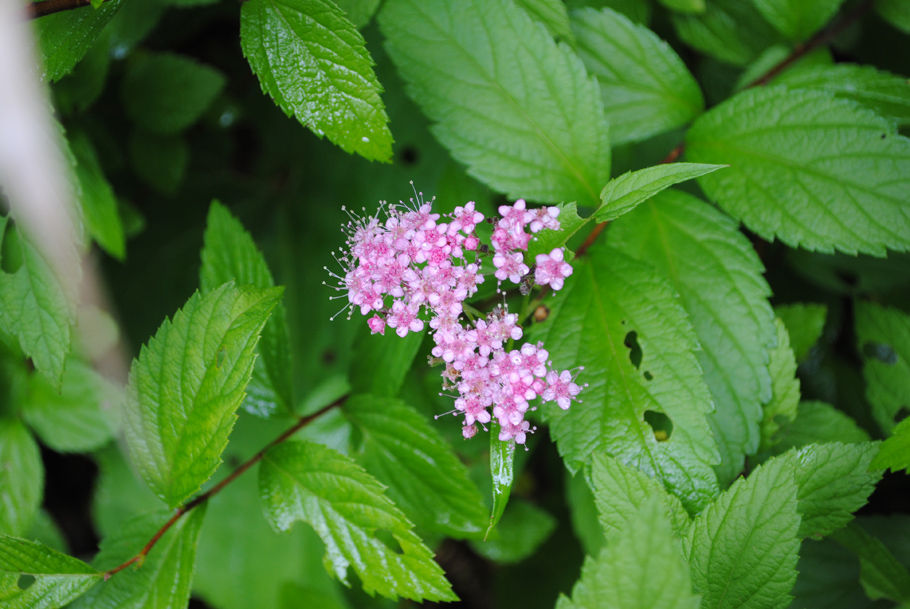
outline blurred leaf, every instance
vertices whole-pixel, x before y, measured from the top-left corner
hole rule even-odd
[[[566,476],[566,501],[570,508],[571,523],[575,536],[580,543],[585,554],[596,556],[605,544],[605,538],[598,514],[592,489],[581,473],[572,476]]]
[[[574,42],[574,36],[570,27],[569,16],[563,0],[517,0],[516,4],[523,9],[536,21],[544,26],[551,35],[559,40],[567,42]]]
[[[730,169],[701,177],[698,183],[722,208],[768,241],[777,237],[787,245],[821,251],[865,252],[884,257],[887,249],[910,250],[910,206],[906,194],[910,189],[910,140],[897,134],[892,124],[853,103],[832,98],[828,93],[808,90],[794,91],[777,86],[747,89],[699,118],[686,135],[686,157],[694,161],[730,163]]]
[[[121,0],[110,0],[97,9],[85,7],[47,15],[33,21],[38,50],[43,64],[42,79],[51,82],[56,81],[72,70],[93,45],[101,32],[121,6]]]
[[[855,554],[829,539],[818,541],[806,539],[801,546],[798,567],[799,575],[793,590],[795,598],[792,606],[807,609],[867,609],[880,608],[880,604],[875,604],[865,595],[859,582],[860,574],[859,560]]]
[[[23,535],[28,531],[38,511],[42,499],[44,483],[44,470],[38,445],[24,425],[16,419],[0,418],[0,534]]]
[[[443,0],[394,0],[386,3],[379,16],[388,51],[408,85],[408,92],[434,122],[433,133],[450,150],[454,158],[467,166],[470,174],[512,198],[525,197],[548,202],[577,200],[592,204],[609,174],[609,145],[601,100],[594,80],[587,75],[579,59],[566,47],[559,45],[523,11],[507,0],[447,2]]]
[[[117,443],[112,443],[92,454],[99,471],[92,500],[92,521],[101,537],[106,538],[117,534],[122,528],[125,522],[137,514],[163,507],[160,501],[141,480],[131,467]]]
[[[753,3],[767,20],[780,32],[790,40],[798,41],[806,39],[826,24],[837,11],[844,0],[752,0]]]
[[[36,542],[0,534],[0,600],[8,609],[53,609],[64,606],[100,581],[102,575],[86,563]],[[25,588],[20,587],[18,582],[23,575],[33,577],[34,581]]]
[[[775,314],[784,324],[797,364],[803,363],[808,356],[811,348],[818,342],[824,328],[828,308],[824,304],[802,303],[775,306]]]
[[[67,545],[62,532],[57,524],[46,510],[42,508],[36,514],[29,531],[24,538],[39,542],[53,549],[65,553]]]
[[[359,331],[354,341],[348,375],[353,393],[369,393],[380,396],[393,397],[399,393],[407,373],[414,361],[423,339],[423,334],[413,332],[402,338],[388,327],[385,335],[375,335],[370,333],[365,321],[358,320]]]
[[[692,15],[675,14],[671,17],[677,33],[684,42],[698,50],[724,62],[742,66],[747,64],[758,56],[760,52],[780,40],[780,35],[765,21],[752,3],[747,0],[711,0],[703,13]]]
[[[893,472],[897,472],[901,470],[910,470],[910,418],[906,418],[893,429],[892,434],[884,443],[881,448],[873,463],[874,467],[884,468],[888,468]]]
[[[500,564],[518,563],[533,555],[544,541],[552,534],[556,525],[556,520],[547,512],[524,500],[516,499],[510,502],[510,507],[485,541],[470,541],[473,550],[487,559]]]
[[[786,328],[780,318],[774,318],[777,330],[777,344],[770,352],[770,359],[768,369],[772,383],[772,394],[770,399],[764,404],[761,425],[761,449],[766,449],[774,443],[774,438],[782,427],[796,418],[801,395],[800,390],[800,381],[796,377],[797,366],[793,352],[790,346],[789,339]]]
[[[71,73],[59,80],[53,88],[55,106],[64,114],[83,112],[87,109],[96,101],[103,91],[107,78],[111,61],[108,42],[102,38],[88,50],[84,57],[75,67]]]
[[[131,369],[125,412],[126,439],[134,462],[145,480],[156,494],[173,508],[194,493],[216,470],[236,417],[235,412],[241,403],[253,369],[256,345],[262,328],[280,297],[281,289],[237,288],[230,282],[205,295],[195,293],[171,320],[166,320],[140,352]]]
[[[178,133],[196,122],[219,94],[225,85],[225,78],[218,70],[185,56],[169,53],[143,53],[134,54],[127,65],[127,70],[121,83],[121,99],[127,116],[141,128],[153,132],[165,134]]]
[[[109,51],[112,57],[118,60],[122,60],[133,53],[159,23],[164,15],[166,8],[166,0],[152,0],[141,2],[126,2],[112,19],[109,26],[104,31],[109,34]]]
[[[856,553],[860,557],[861,573],[861,583],[869,598],[874,599],[885,598],[899,602],[910,602],[910,572],[894,556],[883,543],[867,532],[858,523],[853,523],[836,532],[832,536],[838,543]]]
[[[903,0],[876,0],[875,7],[879,15],[895,27],[906,33],[910,34],[910,6]]]
[[[706,4],[705,0],[659,0],[660,3],[666,7],[681,13],[693,13],[697,14],[705,12],[706,8]]]
[[[359,154],[370,160],[388,161],[391,155],[392,138],[385,109],[379,95],[382,88],[372,69],[373,60],[366,48],[364,39],[342,10],[330,0],[248,0],[241,9],[241,47],[263,89],[288,116],[294,116],[319,136],[325,135],[346,152]]]
[[[609,9],[581,9],[572,13],[572,25],[577,41],[577,51],[587,68],[597,79],[600,86],[606,118],[610,125],[610,137],[614,145],[632,141],[638,141],[688,123],[704,109],[704,101],[697,83],[674,50],[650,30]]]
[[[135,129],[130,132],[128,145],[131,164],[136,177],[158,192],[169,195],[175,194],[183,181],[189,161],[189,148],[183,135],[163,135]]]
[[[84,133],[76,131],[69,134],[69,144],[78,163],[75,170],[81,192],[80,201],[83,218],[90,234],[100,247],[117,259],[124,260],[126,253],[126,247],[124,231],[118,211],[116,197],[103,171],[91,142]]]
[[[608,242],[641,262],[652,265],[678,292],[702,348],[696,354],[715,406],[708,420],[721,453],[721,461],[715,469],[723,487],[742,471],[745,455],[753,453],[759,446],[762,401],[771,398],[771,379],[767,370],[768,351],[776,339],[771,308],[768,301],[771,290],[762,276],[763,265],[749,242],[731,219],[696,197],[670,189],[658,195],[612,226],[608,235]]]
[[[381,0],[336,0],[336,4],[345,12],[349,20],[358,28],[363,28],[369,24],[378,8]]]
[[[856,305],[855,329],[857,338],[857,348],[863,359],[863,375],[866,381],[866,396],[872,406],[873,415],[880,426],[888,433],[892,432],[899,418],[906,415],[910,405],[907,400],[910,393],[910,316],[896,309],[883,307],[869,302],[861,302]]]
[[[385,495],[382,486],[358,465],[343,455],[320,445],[307,442],[287,442],[269,449],[260,464],[260,494],[267,518],[277,530],[286,531],[298,520],[308,522],[321,537],[327,548],[326,564],[340,580],[347,582],[347,569],[350,565],[359,576],[365,591],[392,598],[400,596],[417,600],[457,600],[438,565],[432,559],[433,554],[413,532],[411,523]],[[390,546],[375,534],[380,531],[390,533],[397,543]]]
[[[500,428],[497,421],[490,421],[490,467],[492,498],[492,508],[487,529],[485,535],[485,540],[489,536],[501,519],[509,501],[514,480],[514,473],[513,468],[515,453],[515,442],[508,440],[504,441],[499,439]]]
[[[802,401],[798,406],[796,419],[782,427],[775,439],[774,451],[782,451],[792,447],[798,447],[813,443],[838,442],[860,443],[869,441],[869,435],[848,415],[826,403],[815,401]]]

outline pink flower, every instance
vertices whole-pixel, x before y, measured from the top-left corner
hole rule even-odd
[[[372,334],[378,333],[384,335],[386,324],[385,320],[378,316],[379,315],[375,315],[367,321],[367,322]]]
[[[573,270],[571,265],[564,261],[564,248],[555,248],[548,254],[540,254],[536,256],[535,283],[538,285],[548,285],[555,291],[560,290],[564,284],[564,279],[568,277],[572,274]]]

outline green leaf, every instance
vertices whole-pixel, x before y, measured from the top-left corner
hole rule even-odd
[[[792,89],[805,89],[827,91],[836,97],[855,101],[894,121],[899,125],[910,125],[910,84],[906,78],[870,66],[841,63],[834,65],[808,67],[804,69],[787,70],[772,82],[784,85]]]
[[[743,66],[749,63],[768,47],[780,40],[780,35],[765,21],[752,3],[747,0],[711,0],[703,13],[690,15],[672,14],[672,20],[678,35],[686,43],[702,52],[727,63]]]
[[[829,539],[818,541],[807,539],[801,545],[798,567],[799,575],[793,590],[795,598],[792,607],[807,609],[880,609],[881,605],[868,599],[860,586],[860,567],[859,560],[855,554]]]
[[[388,118],[380,96],[382,88],[372,69],[373,62],[361,35],[339,7],[329,0],[249,0],[241,9],[241,47],[263,89],[288,116],[294,116],[319,136],[323,135],[347,152],[359,154],[367,159],[387,161],[391,158],[392,136],[388,128]]]
[[[131,369],[125,413],[126,436],[131,455],[140,473],[155,493],[173,508],[195,492],[216,470],[236,417],[235,412],[244,398],[244,389],[251,376],[259,334],[281,294],[281,289],[236,288],[233,284],[226,284],[204,296],[196,292],[172,320],[165,320],[155,335],[141,350]]]
[[[163,134],[172,134],[182,131],[197,121],[220,93],[225,84],[225,77],[217,70],[185,56],[169,53],[152,53],[145,52],[132,55],[121,85],[121,97],[127,116],[142,129]]]
[[[188,603],[195,568],[197,541],[207,506],[201,505],[179,519],[160,539],[138,567],[127,568],[93,589],[75,604],[74,609],[184,609]],[[99,552],[92,563],[100,570],[109,570],[138,554],[169,517],[168,512],[156,511],[137,516],[129,521],[113,536],[102,540]]]
[[[315,529],[327,547],[326,563],[344,583],[349,565],[359,575],[365,592],[393,598],[400,596],[416,600],[457,600],[440,568],[432,559],[432,553],[412,531],[412,526],[403,513],[385,496],[382,485],[349,458],[326,447],[308,442],[287,442],[271,448],[263,458],[260,468],[260,493],[267,518],[277,530],[288,530],[297,519],[307,522]],[[397,551],[377,536],[378,532],[390,533],[402,550]]]
[[[813,345],[818,342],[824,328],[828,308],[822,304],[796,303],[775,307],[775,314],[784,324],[797,364],[800,364],[806,360]]]
[[[85,224],[92,238],[106,251],[119,260],[123,260],[126,252],[125,235],[117,207],[117,201],[113,191],[105,176],[89,139],[84,133],[74,132],[69,135],[69,144],[78,163],[75,171],[81,191],[80,204]]]
[[[89,108],[103,92],[111,63],[108,40],[102,38],[90,48],[83,58],[68,75],[64,77],[52,88],[55,107],[64,115],[82,112]]]
[[[41,504],[44,482],[44,471],[38,445],[23,424],[15,419],[0,418],[0,534],[21,535],[27,532]]]
[[[416,356],[424,336],[419,333],[411,333],[403,338],[390,329],[386,335],[372,335],[366,323],[360,322],[359,331],[354,341],[348,375],[353,392],[362,393],[369,393],[380,396],[392,397],[398,394]]]
[[[158,134],[135,129],[130,133],[128,145],[131,166],[137,178],[158,192],[169,195],[176,193],[180,187],[185,175],[189,160],[189,148],[185,138],[179,134]]]
[[[721,460],[716,470],[723,486],[729,483],[742,469],[745,455],[753,453],[758,447],[762,413],[761,402],[771,397],[771,379],[767,370],[768,350],[776,340],[772,311],[768,301],[771,290],[762,276],[763,266],[751,245],[730,218],[692,195],[672,190],[660,194],[614,224],[608,234],[608,242],[641,262],[651,264],[678,292],[702,348],[696,354],[716,408],[707,417],[721,454]]]
[[[110,537],[117,534],[122,528],[125,522],[137,514],[162,507],[160,501],[136,474],[127,460],[118,443],[112,443],[92,454],[99,471],[92,499],[92,516],[95,527],[102,538]]]
[[[705,12],[706,8],[705,0],[658,0],[662,5],[678,12],[699,14]]]
[[[497,526],[484,541],[470,541],[471,548],[480,555],[499,564],[513,564],[524,560],[534,554],[553,532],[556,526],[556,519],[545,511],[527,501],[517,499],[510,502],[510,509],[506,511]]]
[[[838,250],[850,253],[862,252],[884,257],[887,248],[902,250],[910,249],[910,140],[897,134],[892,124],[865,109],[821,91],[795,91],[777,86],[745,90],[700,117],[687,133],[686,156],[693,161],[730,163],[730,169],[698,179],[701,186],[719,205],[765,239],[779,238],[788,245],[828,252]]]
[[[640,204],[672,186],[724,168],[724,165],[704,165],[689,163],[667,163],[628,172],[609,181],[601,192],[602,205],[593,214],[594,221],[601,222],[613,220],[631,211]]]
[[[637,469],[625,465],[614,458],[604,454],[598,454],[593,457],[589,483],[593,492],[599,520],[609,544],[622,536],[624,532],[634,525],[636,515],[655,498],[669,519],[675,534],[681,534],[689,524],[689,518],[685,509],[676,497],[667,493],[663,486]]]
[[[574,37],[570,25],[569,17],[565,3],[561,0],[516,0],[516,4],[523,9],[536,21],[542,24],[553,37],[566,42],[574,42]]]
[[[650,30],[633,22],[618,12],[605,8],[600,10],[584,9],[572,12],[572,25],[577,41],[576,50],[587,68],[597,79],[600,86],[606,118],[610,125],[610,136],[614,145],[632,141],[639,141],[688,123],[704,110],[704,100],[697,83],[674,50]]]
[[[89,365],[75,358],[68,358],[61,386],[58,390],[42,377],[33,375],[29,380],[28,392],[22,405],[22,417],[47,446],[59,452],[85,452],[102,447],[113,437],[114,425],[121,406],[122,394],[118,388],[104,378]]]
[[[838,441],[848,443],[859,443],[869,441],[869,435],[848,415],[826,403],[815,401],[802,401],[798,406],[796,419],[783,427],[775,439],[774,450],[781,451],[791,447],[800,447],[808,444]]]
[[[263,256],[242,224],[232,216],[229,210],[217,201],[213,201],[209,211],[201,256],[200,287],[204,295],[226,282],[235,281],[237,285],[251,285],[257,288],[266,289],[274,287],[274,280]],[[269,416],[278,411],[290,412],[294,405],[291,375],[292,368],[286,312],[283,304],[279,302],[262,331],[262,335],[257,350],[258,356],[244,405],[247,411],[260,416]]]
[[[493,420],[490,424],[490,465],[492,500],[492,507],[488,525],[485,535],[486,539],[502,517],[509,500],[514,480],[514,469],[515,443],[510,440],[504,441],[499,439],[499,423]]]
[[[609,175],[610,151],[602,103],[595,80],[587,75],[581,62],[568,47],[557,45],[545,30],[534,23],[526,13],[507,0],[466,0],[455,4],[444,0],[393,0],[386,3],[379,16],[388,51],[405,80],[410,95],[434,123],[433,133],[471,175],[513,198],[524,197],[547,202],[574,201],[594,204],[598,191]]]
[[[888,468],[893,472],[904,470],[910,471],[910,418],[907,418],[902,421],[894,428],[891,436],[882,444],[881,449],[873,462],[873,466],[880,468]]]
[[[782,609],[789,606],[791,599],[790,593],[797,576],[796,567],[800,542],[798,535],[800,524],[797,499],[798,489],[792,473],[781,461],[760,466],[746,478],[739,478],[704,511],[695,518],[687,542],[694,587],[702,596],[702,608]]]
[[[598,509],[595,503],[593,491],[581,473],[571,476],[566,476],[566,489],[565,500],[571,508],[569,516],[575,536],[580,543],[585,554],[592,555],[598,554],[605,544],[605,536],[598,515]]]
[[[39,252],[22,237],[21,233],[15,230],[16,243],[13,247],[21,261],[21,266],[13,273],[0,272],[0,335],[5,333],[17,339],[19,348],[32,360],[37,370],[53,383],[59,385],[63,372],[65,358],[70,348],[72,315],[69,305],[52,269]],[[6,218],[0,219],[0,244],[2,244]]]
[[[910,33],[910,7],[902,0],[876,0],[875,4],[875,8],[879,15],[895,27],[906,33]]]
[[[892,432],[898,417],[908,409],[907,397],[910,393],[910,316],[896,309],[886,308],[873,303],[861,302],[856,305],[855,327],[859,352],[863,357],[863,375],[866,381],[866,396],[872,407],[873,415],[881,427],[888,433]]]
[[[905,566],[900,563],[882,542],[867,532],[855,522],[831,535],[838,543],[854,552],[860,557],[861,573],[861,582],[869,598],[874,599],[885,598],[899,602],[910,602],[910,574]]]
[[[691,510],[697,510],[717,492],[717,482],[711,466],[717,461],[717,450],[706,420],[712,401],[694,353],[697,347],[696,335],[668,282],[651,269],[611,247],[594,246],[585,260],[576,262],[574,274],[550,303],[551,313],[547,321],[531,329],[529,340],[543,340],[557,369],[585,366],[577,381],[589,383],[580,396],[584,403],[574,405],[567,411],[544,407],[550,430],[570,471],[578,470],[596,453],[605,452],[659,480]]]
[[[790,40],[798,41],[806,39],[827,23],[837,11],[843,0],[751,0],[765,18],[780,32]]]
[[[342,412],[362,432],[363,440],[359,455],[361,464],[381,482],[389,487],[388,495],[422,529],[438,532],[454,538],[473,537],[482,532],[486,517],[483,499],[477,487],[470,479],[466,468],[456,455],[452,448],[426,420],[424,416],[400,400],[364,395],[351,397],[343,406]]]
[[[0,601],[6,609],[55,609],[63,606],[84,593],[101,579],[101,574],[86,563],[36,542],[0,534]],[[30,576],[35,579],[26,589],[19,588],[18,581],[23,576]]]
[[[777,330],[777,344],[770,352],[770,359],[768,367],[772,383],[772,396],[764,405],[761,427],[761,445],[764,450],[775,443],[775,437],[781,428],[796,418],[798,406],[800,399],[800,382],[796,375],[797,366],[793,352],[790,346],[789,339],[786,328],[780,318],[774,318]]]
[[[43,66],[42,77],[45,81],[55,82],[73,69],[95,42],[101,32],[120,7],[121,0],[110,0],[102,5],[99,9],[83,8],[59,12],[34,20],[34,30]]]
[[[363,28],[370,23],[375,13],[379,7],[380,0],[336,0],[336,4],[345,12],[349,20],[359,29]]]
[[[629,514],[627,527],[619,531],[597,558],[585,560],[581,577],[572,590],[572,601],[563,596],[557,601],[556,609],[598,609],[604,607],[619,609],[638,609],[646,607],[660,607],[664,609],[695,609],[699,607],[699,596],[693,592],[689,566],[686,561],[679,539],[674,533],[671,523],[660,499],[652,497],[645,501],[637,511]]]

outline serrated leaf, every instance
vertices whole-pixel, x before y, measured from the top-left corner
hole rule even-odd
[[[0,534],[0,601],[6,609],[55,609],[63,606],[84,593],[101,579],[101,574],[86,563],[36,542]],[[32,576],[35,580],[24,590],[17,584],[22,575]]]
[[[910,471],[910,418],[907,418],[902,421],[893,429],[892,434],[882,445],[878,454],[873,462],[873,466],[879,468],[888,468],[893,472],[897,472],[901,470],[906,470]]]
[[[388,118],[380,96],[382,89],[372,68],[374,62],[366,49],[364,39],[342,10],[330,0],[249,0],[241,9],[241,48],[263,89],[288,116],[293,116],[320,136],[324,135],[346,152],[359,154],[370,160],[388,161],[391,156],[392,137],[387,125]]]
[[[217,70],[188,57],[171,53],[154,53],[142,52],[132,56],[121,84],[121,99],[127,116],[142,129],[163,134],[173,134],[182,131],[197,121],[220,93],[225,84],[225,77]]]
[[[613,220],[631,211],[640,204],[672,186],[724,168],[724,165],[705,165],[689,163],[667,163],[625,173],[611,180],[606,184],[601,193],[602,204],[593,215],[595,221],[600,222]]]
[[[796,418],[801,395],[800,390],[800,382],[796,375],[797,366],[786,328],[780,318],[774,318],[777,331],[777,345],[770,350],[770,358],[768,369],[772,383],[772,396],[763,406],[763,414],[761,422],[761,448],[766,449],[775,443],[775,437],[781,428]]]
[[[552,36],[564,42],[574,42],[574,36],[570,26],[569,17],[565,3],[561,0],[517,0],[516,4],[528,13],[534,20],[543,25]]]
[[[609,175],[610,151],[601,98],[595,80],[587,75],[580,60],[567,47],[559,45],[523,11],[507,0],[448,2],[444,0],[394,0],[386,3],[378,17],[389,53],[407,83],[408,92],[434,123],[433,133],[471,175],[513,198],[524,197],[547,202],[572,201],[595,203],[598,190]]]
[[[381,482],[389,487],[388,492],[391,499],[423,529],[437,532],[456,538],[477,536],[485,526],[486,514],[482,496],[453,450],[421,414],[400,400],[364,395],[348,398],[342,409],[343,413],[363,434],[363,443],[358,454],[361,464]]]
[[[880,70],[872,66],[841,63],[834,65],[816,66],[786,71],[774,80],[774,84],[781,84],[793,89],[806,89],[827,91],[836,97],[855,101],[896,122],[900,125],[910,124],[910,82],[904,77]]]
[[[679,536],[689,524],[689,518],[685,509],[676,497],[667,493],[660,483],[636,469],[623,464],[614,458],[604,454],[596,454],[592,462],[589,485],[592,489],[600,523],[609,544],[614,539],[619,538],[634,522],[636,514],[653,499],[657,499],[659,504],[667,516],[674,532]]]
[[[102,93],[108,74],[111,62],[108,42],[102,36],[86,53],[82,60],[77,63],[73,71],[56,83],[52,90],[53,94],[54,106],[64,115],[82,112],[91,106]]]
[[[866,396],[870,403],[875,420],[888,433],[892,432],[897,422],[897,417],[909,407],[907,397],[910,393],[910,316],[896,309],[888,308],[872,303],[862,302],[856,305],[855,327],[859,352],[863,358],[863,375],[866,381]]]
[[[47,446],[59,452],[85,452],[102,447],[113,437],[113,425],[119,412],[122,394],[118,388],[104,378],[89,365],[75,358],[69,358],[62,379],[61,387],[57,389],[40,376],[32,376],[29,380],[28,390],[22,408],[22,417]]]
[[[415,600],[457,600],[440,568],[432,559],[432,553],[412,531],[412,525],[398,508],[385,496],[383,486],[349,458],[326,447],[308,442],[286,442],[271,449],[264,455],[260,468],[260,493],[267,518],[277,530],[288,530],[297,519],[309,523],[326,544],[326,563],[342,581],[347,582],[346,570],[350,565],[360,578],[365,591],[392,598],[403,597]],[[399,553],[375,535],[379,530],[392,535],[401,549]]]
[[[751,0],[765,18],[780,32],[790,40],[798,41],[806,39],[827,23],[836,12],[844,0]]]
[[[118,259],[123,260],[126,252],[125,236],[114,193],[103,172],[91,142],[85,134],[80,132],[72,132],[69,136],[69,144],[77,161],[75,172],[81,192],[79,201],[85,225],[93,239],[108,253]]]
[[[820,339],[824,327],[828,308],[824,304],[797,303],[775,307],[775,314],[784,324],[797,364],[801,364],[808,356],[811,348]]]
[[[283,291],[278,288],[263,290],[250,287],[237,288],[231,282],[203,296],[196,292],[171,320],[166,320],[140,352],[131,369],[125,412],[126,439],[135,465],[152,490],[170,506],[176,506],[193,494],[216,470],[236,417],[235,412],[244,398],[244,389],[251,376],[259,334]]]
[[[696,354],[716,407],[707,417],[721,454],[721,461],[716,470],[723,486],[743,470],[744,456],[758,449],[763,400],[771,397],[771,379],[767,370],[768,350],[776,340],[772,311],[768,301],[771,291],[762,275],[763,265],[749,242],[731,219],[694,196],[671,189],[658,195],[611,226],[607,242],[640,261],[650,264],[674,286],[693,326],[701,348]]]
[[[910,140],[899,135],[890,122],[851,102],[835,99],[829,93],[773,86],[745,90],[698,118],[686,136],[686,158],[701,162],[724,162],[732,165],[727,170],[704,176],[698,180],[704,191],[724,209],[766,240],[776,238],[791,246],[827,252],[868,253],[883,257],[887,249],[910,250]]]
[[[646,607],[660,607],[664,609],[695,609],[699,607],[699,596],[693,592],[689,566],[686,561],[678,536],[674,532],[660,498],[650,497],[641,505],[639,510],[629,515],[627,527],[617,533],[596,559],[586,558],[581,577],[572,590],[572,600],[562,596],[557,603],[557,609],[598,609],[604,607],[619,609],[638,609]]]
[[[90,8],[78,8],[74,10],[58,12],[34,20],[33,25],[39,51],[43,65],[42,78],[47,81],[53,82],[58,80],[73,69],[95,42],[98,36],[120,7],[121,0],[108,0],[97,10]]]
[[[608,8],[599,10],[583,9],[572,12],[572,27],[577,41],[576,50],[590,73],[597,78],[602,96],[605,116],[610,125],[610,137],[614,145],[632,141],[639,141],[688,123],[704,109],[704,99],[697,83],[675,51],[649,29]]]
[[[492,506],[485,538],[489,536],[500,520],[509,501],[514,480],[514,471],[515,443],[510,440],[504,441],[499,439],[499,423],[493,420],[490,424],[490,467],[492,498]]]
[[[23,424],[15,419],[0,418],[0,534],[21,535],[27,532],[40,506],[43,493],[44,477],[44,470],[38,445]]]
[[[510,502],[510,509],[505,512],[503,517],[487,538],[482,541],[470,541],[471,548],[480,555],[499,564],[512,564],[520,562],[533,555],[544,541],[552,534],[556,526],[556,519],[547,512],[527,501],[517,499]]]
[[[63,373],[65,357],[70,349],[72,312],[60,285],[52,269],[38,251],[17,232],[17,252],[21,259],[21,266],[13,273],[9,274],[0,270],[0,331],[17,339],[19,348],[32,360],[37,370],[53,383],[58,386]],[[0,244],[2,244],[6,218],[0,219]]]
[[[565,411],[547,407],[543,409],[559,451],[572,472],[582,467],[594,453],[605,452],[659,480],[691,510],[697,510],[717,492],[717,482],[712,468],[718,453],[706,420],[712,402],[695,354],[697,338],[669,283],[651,269],[612,247],[595,246],[584,261],[576,261],[574,275],[551,301],[549,320],[530,330],[529,340],[543,340],[557,369],[585,366],[577,381],[589,384],[580,395],[582,402]],[[668,417],[670,429],[655,433],[645,416]],[[640,361],[633,363],[632,349],[637,345]]]
[[[780,40],[780,35],[765,21],[752,3],[746,0],[711,0],[703,13],[684,15],[680,14],[672,15],[673,24],[679,37],[689,45],[724,62],[740,66],[746,65],[768,47]]]
[[[592,215],[582,219],[579,215],[576,203],[559,204],[560,212],[558,217],[561,227],[557,230],[545,230],[536,234],[530,242],[526,260],[535,260],[537,255],[543,253],[549,254],[554,248],[566,246],[571,239],[578,234],[584,234],[582,230],[592,219]],[[566,250],[566,259],[571,261],[572,251]]]
[[[160,539],[139,566],[128,568],[114,575],[78,600],[73,609],[183,609],[188,605],[195,567],[197,542],[206,509],[206,505],[200,505],[179,519]],[[115,534],[102,540],[99,552],[92,563],[100,570],[109,570],[138,554],[169,517],[168,512],[156,511],[137,516],[129,521]]]
[[[797,576],[796,567],[800,542],[798,535],[800,524],[797,499],[798,488],[792,472],[781,462],[769,462],[753,471],[748,478],[739,478],[704,511],[695,518],[687,540],[694,587],[702,596],[701,608],[784,609],[792,599],[790,593]]]
[[[772,450],[781,451],[791,447],[800,447],[808,444],[829,442],[862,443],[870,440],[868,433],[858,426],[852,418],[843,412],[824,402],[812,401],[802,401],[798,406],[796,419],[783,427],[776,437],[776,442]]]
[[[859,556],[861,568],[861,583],[869,598],[874,599],[885,598],[899,602],[910,603],[910,573],[905,566],[901,564],[881,541],[867,532],[858,524],[854,522],[833,534],[832,538],[845,547],[851,550]]]
[[[348,375],[353,393],[369,393],[381,396],[392,397],[398,394],[416,356],[424,336],[419,333],[411,333],[403,338],[389,330],[385,335],[372,335],[366,324],[362,323],[353,345]]]
[[[263,256],[242,224],[232,216],[229,210],[217,201],[213,201],[209,211],[201,256],[200,287],[203,294],[207,293],[226,282],[234,281],[239,285],[251,285],[262,290],[274,287],[274,280]],[[291,376],[292,369],[286,311],[283,304],[279,301],[262,331],[262,335],[257,348],[258,357],[255,364],[252,378],[247,388],[248,393],[243,406],[248,412],[261,416],[269,416],[278,411],[290,412],[294,405]]]

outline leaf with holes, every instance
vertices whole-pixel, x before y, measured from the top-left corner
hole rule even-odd
[[[588,76],[580,60],[569,48],[559,45],[523,11],[508,0],[469,0],[453,3],[446,0],[392,0],[386,3],[379,17],[389,53],[407,83],[408,92],[435,124],[432,131],[457,160],[466,165],[471,175],[513,198],[524,197],[549,202],[574,201],[594,204],[600,187],[609,176],[610,152],[602,101],[595,80]]]
[[[0,534],[0,600],[8,609],[53,609],[64,606],[84,593],[101,580],[101,573],[82,561],[57,551],[38,542]],[[18,585],[22,576],[35,578],[25,589]]]
[[[330,0],[250,0],[242,5],[240,25],[241,47],[263,89],[288,116],[293,116],[318,135],[326,137],[347,152],[359,154],[367,159],[388,161],[392,153],[392,136],[388,127],[388,118],[380,96],[382,89],[372,68],[373,62],[362,36],[340,7]]]
[[[8,418],[0,418],[0,534],[24,535],[28,530],[41,504],[44,482],[44,470],[38,445],[24,425],[19,420]]]
[[[608,232],[608,242],[641,262],[651,264],[678,291],[702,349],[696,353],[716,408],[707,416],[722,456],[717,471],[722,483],[729,483],[742,469],[745,455],[753,453],[758,447],[763,402],[771,398],[771,379],[767,370],[768,350],[776,341],[772,310],[768,301],[771,291],[762,275],[763,265],[746,237],[741,234],[731,219],[694,196],[670,189],[658,195],[615,223]]]
[[[730,163],[728,170],[700,177],[699,184],[722,208],[765,239],[778,238],[790,246],[826,252],[867,253],[883,257],[887,249],[910,250],[910,140],[898,134],[893,124],[862,107],[822,91],[793,90],[780,86],[747,89],[706,113],[695,122],[686,137],[686,158],[700,163]]]
[[[866,381],[866,396],[871,405],[875,419],[886,432],[891,433],[900,418],[910,413],[910,316],[896,309],[883,307],[874,303],[862,302],[856,305],[855,327],[859,352],[863,358],[863,375]]]
[[[433,560],[433,554],[412,530],[413,526],[404,515],[384,494],[383,486],[348,457],[319,444],[292,441],[272,447],[265,455],[260,466],[260,495],[267,518],[277,530],[288,530],[298,519],[309,523],[326,544],[326,563],[340,580],[347,582],[347,568],[351,566],[360,578],[364,589],[369,594],[377,593],[388,598],[404,597],[416,600],[457,600],[440,568]],[[380,532],[391,535],[395,541],[392,546],[378,536]]]
[[[668,282],[655,271],[613,247],[594,246],[586,259],[576,262],[574,275],[550,303],[551,313],[547,321],[531,330],[529,340],[543,340],[557,369],[584,365],[577,381],[589,383],[580,396],[584,403],[573,405],[567,412],[545,406],[544,413],[561,454],[572,472],[582,467],[595,453],[605,452],[659,480],[691,510],[698,510],[717,492],[717,482],[712,467],[717,462],[717,449],[708,426],[711,398],[696,357],[697,339],[684,310]]]

